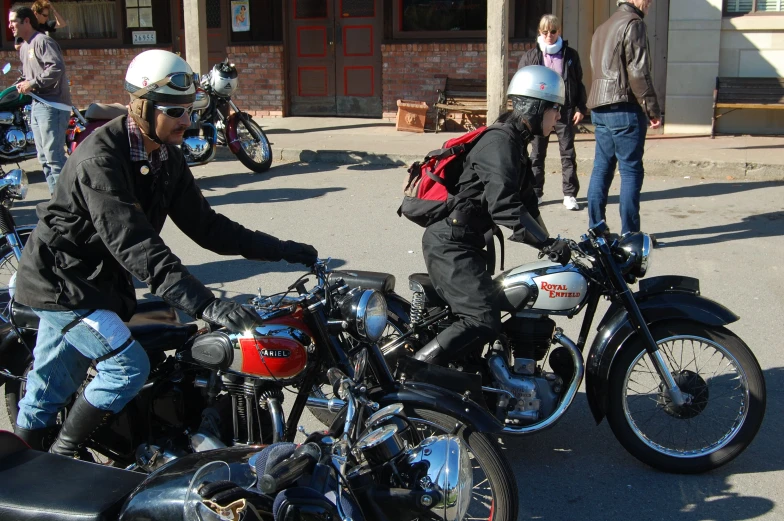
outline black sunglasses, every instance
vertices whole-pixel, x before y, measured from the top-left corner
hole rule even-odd
[[[159,110],[165,115],[172,118],[177,119],[181,118],[186,112],[189,117],[193,110],[193,106],[184,107],[180,106],[170,106],[154,105]]]
[[[551,35],[556,35],[558,32],[558,30],[550,30],[549,33]],[[539,32],[543,35],[547,35],[548,33],[548,31],[541,31]]]

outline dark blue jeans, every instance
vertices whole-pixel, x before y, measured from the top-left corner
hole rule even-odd
[[[594,108],[591,113],[591,120],[595,127],[595,152],[594,165],[587,194],[589,221],[591,227],[606,217],[605,213],[609,188],[614,176],[616,165],[619,167],[621,179],[620,202],[619,206],[623,233],[640,231],[640,196],[644,175],[643,160],[644,146],[648,125],[647,118],[638,104],[622,103]]]

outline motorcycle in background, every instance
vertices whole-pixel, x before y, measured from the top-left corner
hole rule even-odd
[[[0,92],[0,165],[15,163],[36,157],[37,153],[33,134],[30,124],[30,108],[32,101],[31,96],[19,93],[16,88],[17,81]],[[1,69],[4,75],[11,71],[11,66],[9,62]]]
[[[231,98],[238,84],[237,68],[226,59],[213,67],[209,73],[199,78],[198,73],[194,73],[194,79],[197,86],[190,127],[186,130],[181,148],[189,166],[203,165],[213,160],[218,146],[226,145],[243,165],[258,174],[269,170],[272,160],[271,144],[260,126],[246,113],[241,111]],[[93,103],[84,112],[84,121],[80,121],[80,111],[75,111],[66,134],[67,145],[70,154],[92,132],[112,119],[127,113],[125,105]]]

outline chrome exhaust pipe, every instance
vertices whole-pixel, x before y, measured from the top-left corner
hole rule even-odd
[[[559,405],[551,415],[542,421],[532,425],[516,427],[517,426],[504,426],[502,433],[512,435],[525,435],[534,433],[552,427],[555,423],[559,421],[571,404],[583,379],[585,369],[582,354],[572,340],[565,336],[560,328],[558,327],[554,336],[554,340],[562,346],[568,349],[575,366],[575,373],[570,384]]]

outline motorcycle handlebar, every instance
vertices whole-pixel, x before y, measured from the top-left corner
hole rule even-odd
[[[305,473],[312,469],[319,460],[321,455],[320,448],[314,443],[306,443],[297,448],[291,456],[275,465],[270,471],[259,478],[259,489],[266,494],[273,494],[291,485]]]

